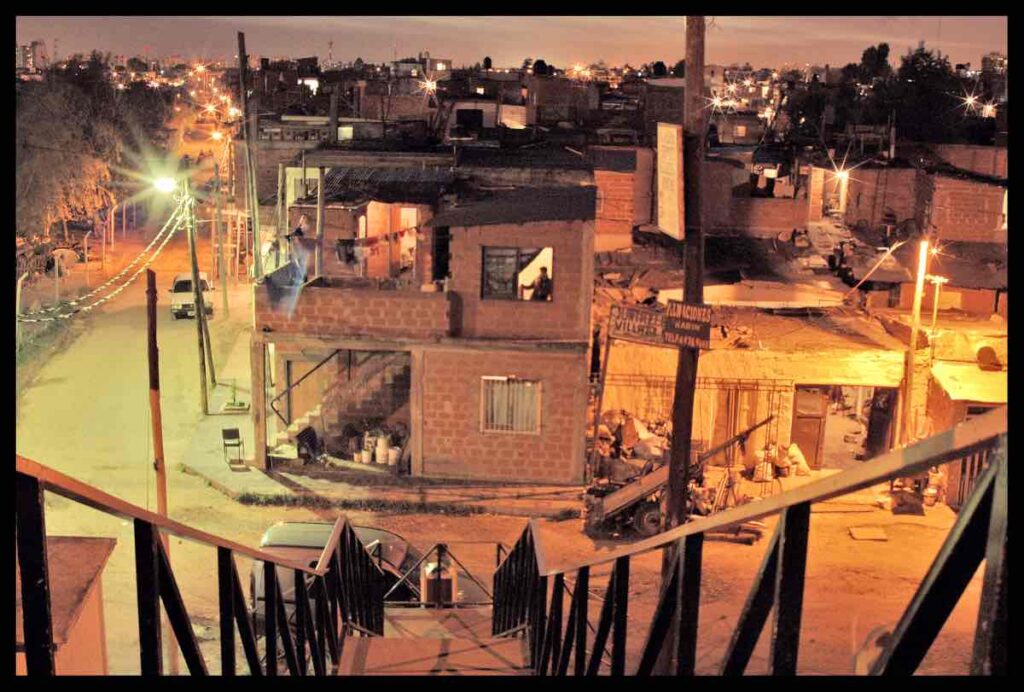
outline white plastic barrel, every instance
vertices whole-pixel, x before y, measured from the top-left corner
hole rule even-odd
[[[385,465],[388,463],[389,443],[387,436],[382,436],[377,439],[376,448],[376,463]]]
[[[390,447],[388,454],[388,458],[387,462],[389,466],[394,466],[398,463],[401,453],[401,447]]]

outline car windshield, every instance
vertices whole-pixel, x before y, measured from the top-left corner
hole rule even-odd
[[[183,280],[175,283],[173,289],[173,293],[188,293],[192,292],[192,284],[191,280]]]

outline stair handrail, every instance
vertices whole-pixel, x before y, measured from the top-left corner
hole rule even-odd
[[[216,548],[220,591],[222,670],[235,670],[234,627],[236,623],[252,674],[276,674],[277,653],[265,657],[272,664],[264,673],[256,647],[254,630],[233,559],[237,553],[264,564],[264,608],[267,642],[281,640],[290,673],[305,674],[307,644],[315,674],[326,674],[326,656],[338,665],[344,628],[339,633],[330,622],[382,636],[384,575],[367,553],[346,516],[340,513],[314,567],[195,528],[131,503],[24,456],[16,455],[16,528],[19,574],[21,578],[26,664],[28,674],[54,675],[53,636],[46,549],[44,492],[48,491],[112,516],[134,521],[142,674],[160,674],[162,667],[159,645],[159,604],[162,600],[191,674],[206,674],[206,667],[160,536],[165,534]],[[295,606],[303,632],[293,642],[277,577],[277,569],[291,570],[296,578]],[[310,597],[316,601],[315,625]],[[312,589],[307,591],[306,578],[312,578]],[[330,619],[328,612],[342,617]]]
[[[1006,673],[1007,630],[1007,407],[1003,406],[923,440],[868,461],[861,466],[758,501],[699,518],[632,545],[565,564],[554,564],[536,520],[532,518],[494,576],[494,612],[492,634],[499,637],[525,628],[529,636],[530,664],[536,674],[566,675],[575,648],[575,675],[596,675],[604,662],[605,644],[612,635],[611,675],[625,674],[630,557],[662,548],[673,548],[667,584],[663,578],[658,601],[636,675],[651,675],[675,618],[679,639],[674,668],[677,675],[694,675],[702,548],[705,533],[734,527],[778,512],[781,516],[721,666],[722,675],[743,673],[771,609],[776,620],[770,660],[772,674],[794,675],[796,670],[811,505],[876,485],[887,480],[913,476],[950,461],[978,456],[988,462],[932,565],[899,622],[888,645],[871,667],[871,673],[914,673],[983,558],[986,564],[972,663],[972,672]],[[591,567],[613,563],[592,647],[588,643],[587,602]],[[563,642],[562,607],[565,575],[575,570],[577,580]],[[554,579],[550,609],[547,605],[548,579]]]
[[[319,369],[330,360],[340,353],[342,349],[336,349],[326,357],[320,361],[310,370],[272,399],[271,400],[269,406],[285,425],[290,425],[291,421],[287,420],[276,407],[276,403],[282,398],[288,394],[306,379]]]

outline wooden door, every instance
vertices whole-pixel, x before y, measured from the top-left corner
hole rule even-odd
[[[818,469],[822,468],[825,425],[828,407],[828,387],[796,387],[794,394],[793,422],[790,441],[797,444],[811,469]]]

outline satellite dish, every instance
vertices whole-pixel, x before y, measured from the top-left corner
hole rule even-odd
[[[980,369],[984,371],[1000,371],[1003,367],[998,355],[994,348],[990,346],[983,346],[976,351],[976,358]]]

